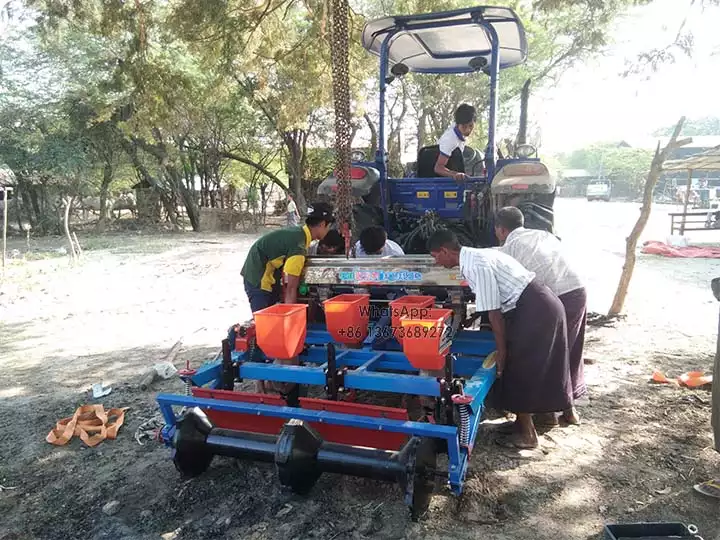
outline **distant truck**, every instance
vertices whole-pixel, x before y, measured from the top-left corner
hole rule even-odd
[[[586,190],[586,197],[588,201],[592,201],[599,200],[609,202],[611,197],[611,183],[607,180],[594,180],[589,183]]]

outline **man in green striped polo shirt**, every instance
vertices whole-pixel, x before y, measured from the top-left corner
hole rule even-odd
[[[249,251],[241,273],[243,277],[245,290],[253,313],[277,303],[281,301],[282,277],[283,272],[287,276],[284,303],[296,303],[300,278],[305,262],[309,245],[314,240],[323,240],[334,220],[332,205],[320,202],[309,206],[304,226],[290,227],[267,233],[255,242]]]

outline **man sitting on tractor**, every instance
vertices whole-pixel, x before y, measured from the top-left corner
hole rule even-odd
[[[308,249],[313,240],[322,240],[327,234],[334,219],[332,206],[326,203],[316,203],[308,208],[304,227],[292,227],[276,230],[264,235],[253,244],[249,251],[241,273],[243,277],[245,290],[253,313],[280,302],[282,283],[282,271],[287,276],[284,303],[296,303],[298,288]]]
[[[378,255],[383,256],[401,256],[405,255],[403,249],[395,242],[387,238],[387,234],[384,228],[380,226],[371,226],[366,228],[361,232],[359,240],[355,245],[356,256],[359,258]]]
[[[474,107],[468,104],[462,104],[456,109],[454,117],[455,124],[449,127],[438,140],[439,154],[434,169],[435,173],[440,176],[453,178],[458,182],[464,181],[466,177],[464,173],[451,170],[447,168],[448,161],[454,151],[458,148],[461,152],[465,149],[466,140],[471,134],[474,128],[476,119],[476,111]]]

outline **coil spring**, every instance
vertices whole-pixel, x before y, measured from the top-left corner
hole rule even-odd
[[[255,339],[250,339],[247,354],[245,358],[245,361],[254,362],[255,360],[255,354],[256,344]]]
[[[190,377],[187,377],[185,381],[185,392],[186,396],[191,396],[192,394],[192,389],[191,391],[192,386],[192,382]]]
[[[458,404],[458,409],[460,420],[460,426],[459,441],[461,446],[468,446],[469,442],[469,431],[470,409],[469,405],[465,404]]]

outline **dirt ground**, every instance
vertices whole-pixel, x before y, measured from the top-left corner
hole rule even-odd
[[[433,499],[429,515],[419,523],[410,523],[398,487],[352,478],[324,475],[307,498],[281,491],[272,467],[216,458],[208,473],[190,481],[181,480],[165,447],[151,441],[141,446],[132,436],[141,423],[157,415],[155,393],[183,391],[178,379],[158,383],[151,392],[141,392],[136,383],[147,366],[162,359],[181,336],[187,336],[175,365],[198,364],[215,355],[227,326],[250,315],[239,272],[253,235],[150,235],[79,236],[85,250],[83,264],[73,269],[58,251],[63,239],[32,239],[29,253],[24,240],[10,240],[12,256],[0,289],[0,540],[15,539],[325,539],[468,538],[532,540],[599,538],[605,522],[674,521],[696,524],[705,539],[720,539],[720,505],[694,494],[692,484],[720,475],[720,455],[712,450],[709,391],[650,385],[647,380],[656,367],[672,377],[690,369],[711,370],[719,308],[709,289],[710,279],[720,275],[720,260],[672,260],[640,255],[627,304],[627,319],[612,328],[590,328],[586,354],[589,401],[581,407],[582,426],[555,429],[542,437],[542,450],[525,456],[496,446],[489,427],[479,435],[463,497],[455,499],[441,490]],[[591,310],[602,312],[609,306],[622,264],[624,239],[638,213],[638,205],[560,199],[557,205],[559,231],[587,279]],[[76,440],[61,448],[44,442],[55,421],[72,413],[78,405],[96,402],[108,407],[130,407],[118,438],[90,450]],[[645,238],[663,240],[670,224],[664,207],[655,210]],[[94,401],[87,391],[97,381],[113,387],[112,394]],[[691,238],[698,242],[720,242],[718,233],[699,233]]]

